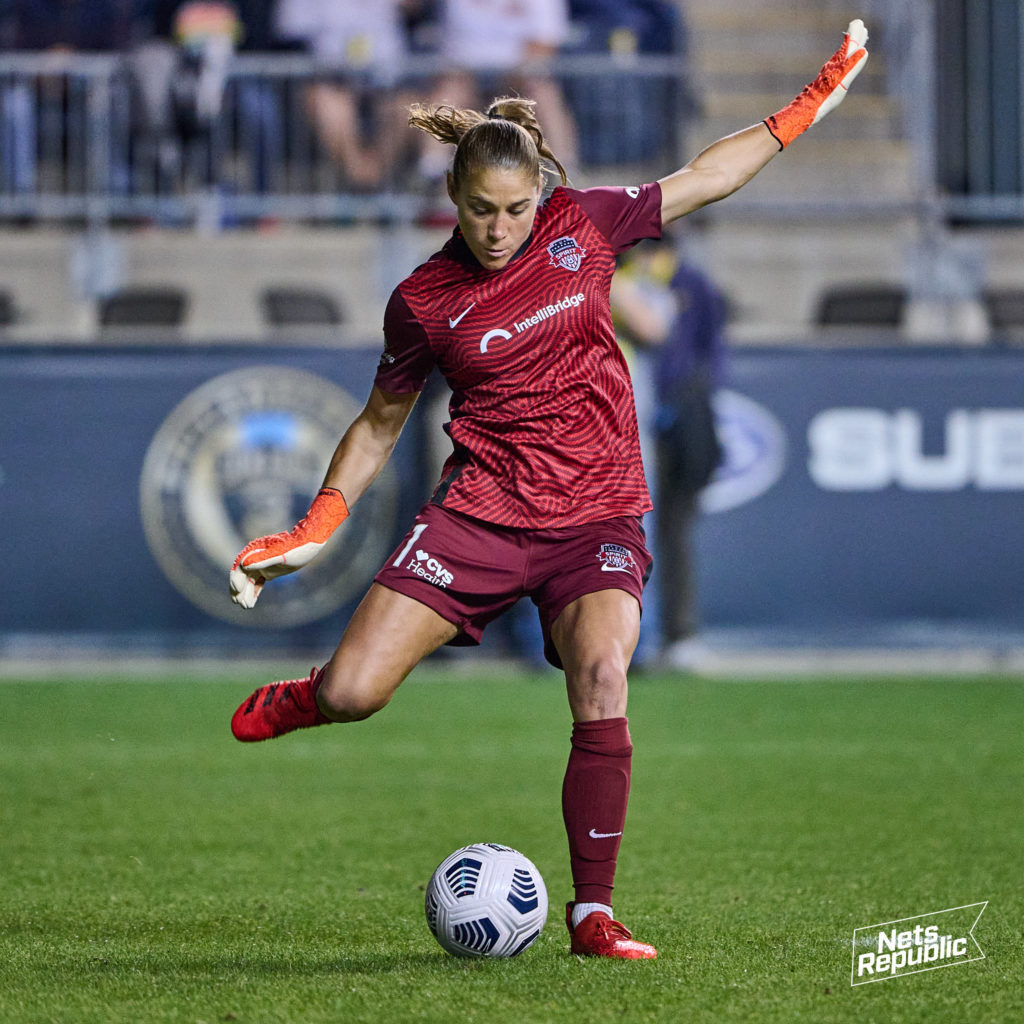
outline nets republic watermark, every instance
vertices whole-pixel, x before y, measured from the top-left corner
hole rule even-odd
[[[989,901],[976,903],[859,928],[854,930],[851,976],[851,985],[855,986],[984,959],[985,955],[972,934]]]

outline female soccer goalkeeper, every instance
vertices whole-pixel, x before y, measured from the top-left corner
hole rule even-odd
[[[654,958],[657,952],[614,919],[611,902],[617,855],[625,823],[632,749],[627,722],[627,670],[638,638],[642,590],[650,563],[639,518],[651,507],[642,469],[631,383],[613,331],[608,295],[616,255],[645,238],[658,238],[664,224],[735,192],[793,140],[839,103],[867,57],[865,25],[857,20],[813,83],[777,114],[711,145],[683,168],[654,183],[631,188],[570,189],[527,100],[497,99],[486,112],[414,106],[409,123],[456,148],[447,186],[459,223],[448,244],[395,288],[384,314],[385,347],[369,400],[342,437],[308,515],[289,532],[254,540],[238,555],[229,577],[233,600],[251,609],[265,582],[310,562],[383,467],[432,367],[439,366],[453,391],[448,432],[454,448],[436,489],[356,610],[330,660],[307,679],[272,683],[255,691],[234,713],[232,732],[241,741],[258,741],[314,725],[362,720],[382,709],[417,663],[444,643],[479,643],[484,627],[527,593],[537,605],[549,660],[564,670],[574,728],[562,796],[575,898],[566,908],[572,953],[618,958]],[[553,167],[562,181],[543,202],[544,174]]]

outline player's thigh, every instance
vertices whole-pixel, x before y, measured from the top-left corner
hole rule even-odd
[[[322,700],[334,710],[349,717],[364,717],[386,705],[403,680],[420,661],[458,633],[458,627],[419,601],[374,583],[356,610],[327,666],[320,692]]]
[[[589,721],[625,716],[628,695],[627,674],[629,664],[638,642],[640,623],[640,605],[633,595],[621,589],[605,589],[583,595],[566,606],[551,625],[551,637],[564,666],[568,698],[574,721]]]

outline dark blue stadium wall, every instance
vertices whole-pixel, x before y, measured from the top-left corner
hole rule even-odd
[[[1024,636],[1024,549],[1019,542],[1024,515],[1024,352],[1004,350],[741,351],[732,362],[728,389],[719,396],[719,418],[730,459],[704,496],[707,512],[698,530],[702,601],[707,624],[778,642],[876,644],[1019,643]]]
[[[173,653],[333,646],[342,623],[432,487],[419,419],[410,423],[389,468],[316,564],[271,586],[251,614],[235,608],[227,596],[227,567],[247,538],[286,526],[301,515],[322,477],[334,444],[370,388],[379,349],[206,347],[6,348],[0,359],[0,518],[6,545],[4,594],[0,606],[0,651],[29,653],[58,638],[105,648]],[[1024,544],[1024,351],[813,351],[772,349],[736,351],[716,405],[728,460],[707,492],[697,539],[701,600],[707,626],[740,641],[806,644],[1015,643],[1024,637]]]
[[[251,537],[289,527],[304,512],[320,484],[337,440],[364,402],[373,378],[380,349],[222,347],[7,348],[0,359],[0,418],[4,447],[0,457],[0,521],[10,542],[0,628],[8,650],[32,651],[35,638],[58,635],[76,642],[182,653],[214,647],[248,649],[335,644],[340,626],[430,490],[419,456],[418,422],[409,423],[389,467],[312,567],[274,583],[251,613],[235,607],[229,599],[227,572],[235,553]]]

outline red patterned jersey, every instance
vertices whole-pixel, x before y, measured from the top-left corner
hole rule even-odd
[[[374,383],[386,392],[401,394],[419,390],[434,365],[440,369],[452,390],[448,431],[454,447],[432,500],[446,507],[503,526],[542,528],[564,526],[646,512],[651,506],[642,467],[632,385],[614,333],[608,294],[616,255],[643,239],[660,237],[660,185],[637,188],[557,189],[538,209],[530,238],[512,260],[498,271],[486,271],[477,262],[457,229],[449,243],[396,287],[385,312],[385,349]]]

